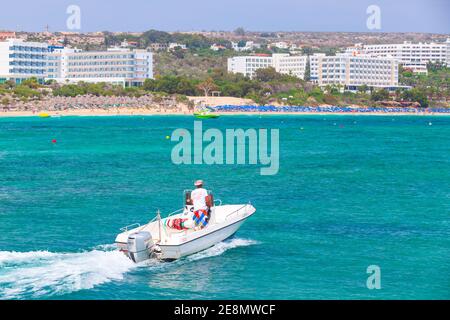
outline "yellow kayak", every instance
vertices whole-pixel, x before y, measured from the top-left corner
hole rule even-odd
[[[47,113],[39,113],[38,116],[44,118],[50,117],[51,116]]]

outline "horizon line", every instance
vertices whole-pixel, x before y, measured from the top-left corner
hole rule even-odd
[[[87,33],[102,33],[106,32],[119,33],[144,33],[151,30],[172,33],[199,32],[197,33],[217,32],[221,32],[232,33],[236,30],[169,30],[159,29],[153,28],[142,31],[138,31],[106,30],[86,31],[78,30],[56,30],[52,31],[42,30],[38,31],[22,30],[16,30],[12,29],[0,28],[0,32],[5,32],[42,33],[46,32],[53,33],[76,33],[80,34]],[[254,33],[345,33],[368,34],[418,34],[441,35],[449,35],[450,37],[450,32],[446,32],[442,33],[441,32],[411,31],[382,31],[378,30],[370,31],[318,31],[288,30],[276,30],[272,31],[264,30],[248,30],[244,29],[245,32]]]

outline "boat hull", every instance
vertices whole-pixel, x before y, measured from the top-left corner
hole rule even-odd
[[[223,241],[235,234],[242,224],[244,223],[245,219],[231,224],[206,234],[192,240],[179,245],[160,245],[161,250],[162,254],[161,259],[168,260],[172,260],[176,259],[202,251],[211,247],[218,243]]]
[[[203,119],[214,119],[219,117],[219,115],[211,114],[200,114],[194,113],[194,115],[196,118]]]
[[[118,234],[115,241],[119,249],[129,257],[131,253],[135,252],[134,246],[148,247],[148,259],[154,257],[161,260],[173,260],[202,251],[232,236],[241,226],[256,210],[251,204],[244,205],[226,205],[214,206],[211,210],[209,223],[204,228],[196,229],[175,230],[167,227],[167,223],[168,219],[183,218],[190,215],[187,206],[183,212],[160,220],[152,221],[147,224],[130,230],[126,227],[123,228],[124,232]],[[143,233],[144,232],[149,234],[141,236],[147,240],[140,241],[138,245],[135,241],[130,241],[130,236]]]

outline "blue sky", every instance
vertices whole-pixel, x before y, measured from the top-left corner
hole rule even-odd
[[[31,31],[42,31],[47,23],[51,31],[67,31],[66,22],[68,15],[65,11],[69,5],[78,5],[81,10],[81,32],[94,31],[144,31],[150,29],[156,29],[169,31],[208,30],[232,30],[242,25],[246,30],[265,31],[346,31],[367,32],[366,21],[368,16],[365,11],[369,5],[379,5],[381,12],[381,32],[428,32],[450,34],[450,0],[221,0],[94,0],[41,0],[37,1],[7,0],[0,0],[0,29]]]

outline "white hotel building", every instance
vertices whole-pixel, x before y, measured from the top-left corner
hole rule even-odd
[[[319,60],[321,57],[325,57],[327,55],[324,53],[317,53],[309,56],[310,66],[310,80],[317,83],[318,81],[318,72]]]
[[[141,86],[146,79],[153,78],[153,56],[150,51],[137,49],[133,50],[118,48],[113,48],[106,51],[84,51],[73,49],[64,48],[54,50],[49,56],[47,71],[47,79],[52,79],[62,83],[75,83],[80,81],[97,83],[98,82],[106,82],[121,85],[125,87],[132,86]]]
[[[447,49],[446,58],[447,67],[450,67],[450,38],[448,38],[446,42]]]
[[[365,85],[376,88],[382,88],[393,89],[398,87],[398,62],[394,59],[386,57],[375,57],[367,55],[359,55],[355,54],[339,54],[334,56],[316,55],[310,63],[312,69],[317,70],[317,82],[320,86],[333,85],[342,85],[347,90],[357,90],[358,87]]]
[[[398,60],[404,67],[411,68],[414,72],[423,73],[427,73],[427,68],[426,66],[428,62],[441,62],[450,65],[450,61],[448,58],[450,47],[450,38],[444,43],[417,43],[405,42],[401,44],[388,44],[366,45],[358,44],[353,47],[347,48],[347,53],[355,52],[359,52],[364,54],[368,54],[380,57],[392,57]]]
[[[26,42],[21,39],[8,39],[0,42],[0,83],[11,80],[18,84],[25,80],[33,77],[37,78],[39,82],[43,82],[46,74],[46,66],[48,51],[48,46],[46,43],[30,42]]]
[[[228,72],[235,73],[240,73],[248,77],[253,78],[257,69],[272,67],[278,72],[284,74],[290,74],[304,80],[307,58],[307,56],[301,56],[285,54],[273,54],[272,56],[259,54],[261,55],[243,56],[239,56],[228,58]]]

